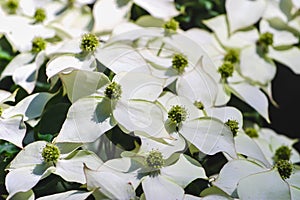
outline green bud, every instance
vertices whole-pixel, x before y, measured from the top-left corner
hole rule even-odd
[[[169,120],[172,121],[172,122],[177,124],[182,122],[186,120],[187,116],[187,112],[185,108],[183,106],[175,105],[176,106],[171,106],[173,107],[169,110],[168,115]]]
[[[37,53],[41,51],[46,49],[46,42],[43,38],[39,37],[35,37],[32,41],[32,48],[31,50],[33,53]]]
[[[34,18],[36,22],[43,22],[46,18],[46,13],[44,9],[42,8],[37,8],[34,15]]]
[[[229,62],[233,64],[238,63],[239,61],[239,52],[233,49],[229,49],[227,52],[227,53],[224,58],[225,63],[226,62]]]
[[[234,65],[230,62],[225,61],[218,69],[218,71],[221,75],[222,78],[227,78],[232,76],[234,71]]]
[[[60,156],[60,151],[58,147],[53,144],[49,143],[43,148],[42,152],[42,156],[45,162],[52,162],[56,163],[58,160]]]
[[[19,0],[7,0],[6,5],[7,9],[8,7],[9,12],[13,14],[16,13],[17,8],[18,10],[19,4]]]
[[[200,101],[195,101],[194,104],[199,110],[204,110],[204,106],[202,102]]]
[[[0,108],[0,117],[1,117],[3,112],[3,108],[1,106]]]
[[[273,34],[269,32],[267,32],[262,34],[261,34],[259,38],[256,43],[258,47],[259,47],[263,54],[264,53],[268,53],[268,47],[273,44]]]
[[[104,93],[106,96],[107,97],[110,99],[114,100],[118,100],[121,96],[122,92],[121,87],[121,85],[117,84],[119,83],[113,82],[109,84],[106,88],[104,92]]]
[[[282,178],[282,179],[286,179],[290,178],[291,175],[293,171],[293,165],[287,160],[278,160],[280,161],[276,162],[276,165],[275,165],[278,170],[279,173]]]
[[[225,121],[225,123],[230,129],[233,134],[233,136],[236,136],[238,132],[239,127],[239,123],[235,120],[232,120],[228,119],[226,123]]]
[[[167,22],[164,24],[163,23],[163,28],[167,30],[176,31],[179,27],[179,22],[178,22],[174,19],[173,18]]]
[[[188,65],[188,61],[186,57],[184,55],[180,54],[176,54],[173,56],[172,63],[172,68],[176,70],[179,73],[177,74],[182,74],[187,66]]]
[[[245,132],[249,137],[253,138],[257,138],[259,136],[257,130],[255,128],[251,128],[249,127],[245,129]]]
[[[100,44],[99,41],[98,37],[95,34],[89,33],[85,34],[84,34],[81,39],[81,43],[80,46],[81,50],[89,52],[92,52],[96,50],[96,49],[99,45]]]
[[[278,162],[280,160],[290,160],[291,154],[292,154],[291,152],[292,150],[287,146],[282,146],[278,148],[275,152],[275,154],[273,158],[275,162]]]
[[[146,165],[151,168],[154,169],[161,169],[163,166],[165,162],[164,161],[163,156],[161,152],[157,150],[151,150],[148,154],[146,158]]]

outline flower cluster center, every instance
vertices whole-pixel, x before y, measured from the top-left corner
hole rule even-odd
[[[290,178],[291,175],[293,171],[293,165],[287,160],[279,160],[276,164],[276,166],[280,175],[283,178],[281,179],[286,179]]]
[[[115,82],[113,82],[109,84],[106,88],[104,92],[106,97],[108,97],[110,99],[114,100],[118,100],[121,96],[122,92],[121,87],[121,85]]]
[[[36,22],[43,22],[46,18],[46,14],[45,10],[41,8],[37,8],[34,15],[34,18]]]
[[[60,156],[60,151],[58,147],[53,144],[49,143],[43,148],[42,152],[42,156],[45,162],[52,162],[56,163]]]
[[[233,66],[232,62],[225,61],[218,69],[218,71],[221,75],[221,77],[226,79],[227,78],[232,76],[234,71],[234,64]]]
[[[225,123],[230,129],[233,134],[233,136],[236,136],[238,132],[239,127],[239,123],[235,120],[232,120],[228,119],[226,123],[225,121]]]
[[[169,110],[168,114],[168,118],[173,122],[177,124],[182,122],[186,120],[187,116],[187,112],[185,108],[183,106],[175,105],[176,106],[171,106],[173,107]]]
[[[81,50],[89,52],[92,52],[96,50],[96,49],[99,45],[100,44],[99,41],[98,37],[95,34],[89,33],[85,34],[84,34],[81,39],[81,43],[80,46]]]
[[[33,53],[37,53],[41,51],[46,49],[46,42],[43,38],[39,37],[35,37],[32,41],[32,48],[31,50]]]
[[[172,68],[176,70],[179,73],[177,74],[182,74],[187,66],[188,66],[188,62],[187,58],[183,55],[181,54],[176,54],[173,56],[172,63]]]

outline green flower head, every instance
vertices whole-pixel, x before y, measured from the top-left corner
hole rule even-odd
[[[161,169],[165,163],[163,157],[162,153],[160,151],[156,150],[151,150],[148,154],[145,160],[146,161],[146,165],[151,168],[154,169]]]
[[[268,47],[271,45],[273,45],[273,34],[269,32],[267,32],[262,34],[261,34],[259,38],[256,43],[257,43],[257,45],[260,49],[262,52],[263,53],[268,53]]]
[[[82,51],[90,52],[94,52],[99,45],[100,43],[98,38],[95,34],[89,33],[82,35],[80,47]]]
[[[227,62],[233,63],[234,64],[239,62],[239,52],[233,49],[229,49],[227,52],[227,53],[224,57],[224,61]]]
[[[276,148],[275,154],[273,158],[275,162],[278,162],[280,160],[290,160],[291,154],[292,154],[291,152],[292,150],[287,146],[283,146],[279,147],[277,150]]]
[[[36,22],[43,22],[46,18],[46,13],[44,9],[42,8],[37,8],[34,15],[34,18]]]
[[[17,8],[18,10],[19,4],[19,0],[7,0],[6,5],[6,6],[11,14],[17,13],[16,12]]]
[[[174,123],[176,123],[177,124],[182,122],[186,120],[187,116],[187,112],[185,108],[183,106],[175,105],[176,106],[171,106],[173,107],[169,110],[168,115],[168,119]]]
[[[220,76],[225,79],[232,76],[234,71],[234,65],[230,62],[226,61],[218,68],[218,72],[222,75]]]
[[[112,100],[116,100],[120,99],[122,93],[121,86],[121,85],[115,82],[113,82],[109,84],[106,88],[104,92],[105,96]]]
[[[249,127],[245,129],[245,133],[250,137],[253,138],[257,138],[259,136],[257,130],[254,128]]]
[[[172,18],[172,19],[168,21],[164,24],[163,23],[163,28],[167,30],[176,31],[179,27],[179,22]]]
[[[60,156],[60,152],[59,148],[56,145],[49,143],[43,148],[42,152],[42,156],[45,162],[52,162],[56,163],[58,160]]]
[[[176,70],[179,73],[177,74],[182,74],[187,66],[188,66],[188,62],[187,58],[183,55],[181,54],[176,54],[173,56],[172,63],[172,68]]]
[[[280,160],[275,164],[277,165],[275,165],[279,173],[282,178],[282,179],[286,179],[290,178],[291,175],[293,171],[293,165],[287,160]]]
[[[199,110],[204,110],[204,106],[202,102],[200,101],[195,101],[194,104]]]
[[[239,127],[239,123],[235,120],[232,120],[228,119],[226,123],[225,121],[225,123],[230,129],[233,134],[233,136],[236,136],[238,132]]]
[[[35,37],[32,41],[32,47],[31,51],[34,53],[39,53],[41,51],[46,49],[46,42],[43,38],[39,37]]]

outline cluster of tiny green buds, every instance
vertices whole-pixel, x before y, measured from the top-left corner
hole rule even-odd
[[[179,22],[172,18],[173,19],[171,19],[164,24],[163,23],[163,28],[166,30],[176,31],[179,27]]]
[[[293,171],[293,167],[292,163],[291,163],[287,160],[278,160],[280,161],[276,162],[276,165],[275,165],[279,173],[282,178],[282,179],[286,179],[290,178],[291,175]]]
[[[74,6],[75,0],[68,0],[67,3],[69,7],[70,5],[70,7]]]
[[[36,22],[43,22],[46,18],[46,13],[44,9],[42,8],[37,8],[34,15],[34,18]]]
[[[273,34],[269,32],[267,32],[262,34],[261,34],[258,40],[257,39],[257,44],[260,49],[262,52],[263,53],[268,53],[268,47],[273,44]]]
[[[235,120],[232,120],[228,119],[226,123],[225,121],[225,123],[230,129],[233,134],[233,136],[236,136],[238,132],[239,127],[239,123]]]
[[[60,156],[60,151],[59,149],[56,145],[49,143],[43,148],[42,152],[42,156],[45,162],[52,162],[56,163]]]
[[[43,38],[39,37],[35,37],[32,41],[32,48],[31,50],[33,53],[37,53],[41,51],[46,49],[46,42]]]
[[[165,163],[163,157],[162,153],[160,151],[156,150],[151,150],[148,154],[145,160],[146,161],[146,165],[151,168],[154,169],[161,169]]]
[[[177,124],[182,122],[186,120],[187,116],[187,112],[185,108],[183,106],[175,105],[176,106],[171,106],[173,107],[169,110],[168,115],[168,119],[174,123],[176,123]]]
[[[95,34],[89,33],[87,33],[83,35],[81,39],[81,43],[80,46],[81,50],[88,52],[92,52],[96,50],[97,46],[98,47],[100,43],[98,38]]]
[[[114,100],[118,100],[121,96],[122,92],[121,87],[121,85],[115,82],[110,83],[107,87],[106,87],[104,92],[105,96],[109,98],[110,99]]]
[[[188,61],[186,57],[184,55],[180,54],[175,54],[174,56],[173,54],[172,64],[172,68],[176,70],[179,73],[177,74],[182,74],[187,66],[188,66]]]
[[[283,146],[279,147],[277,150],[276,148],[275,154],[273,158],[275,163],[276,163],[280,160],[290,160],[291,155],[292,153],[291,154],[291,149],[287,146]]]
[[[224,60],[225,62],[229,62],[233,64],[240,62],[239,61],[239,53],[238,51],[233,49],[230,49],[226,52],[228,53],[224,56]]]
[[[19,0],[7,0],[6,5],[6,6],[9,10],[9,12],[13,14],[16,13],[17,8],[18,10],[19,4]]]
[[[199,110],[204,110],[204,106],[202,102],[200,101],[195,101],[194,104]]]
[[[245,133],[250,137],[252,138],[256,138],[260,135],[258,135],[258,131],[254,128],[249,127],[245,129]]]
[[[234,66],[231,62],[225,61],[218,69],[218,71],[221,75],[222,78],[225,79],[232,76],[234,71]]]

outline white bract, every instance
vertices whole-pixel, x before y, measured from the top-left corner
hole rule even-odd
[[[59,175],[67,181],[77,182],[83,184],[87,182],[83,170],[84,165],[85,165],[93,169],[97,169],[101,166],[102,162],[98,157],[91,152],[79,150],[80,151],[74,151],[80,146],[75,144],[49,144],[44,141],[37,141],[28,145],[22,150],[19,153],[10,164],[7,168],[9,172],[6,178],[6,188],[9,193],[8,199],[13,198],[14,195],[20,192],[26,192],[33,188],[40,180],[47,177],[52,173]],[[48,145],[51,147],[53,146],[58,149],[58,152],[51,149],[51,153],[46,152],[46,156],[43,155]],[[53,156],[58,156],[54,158]]]

